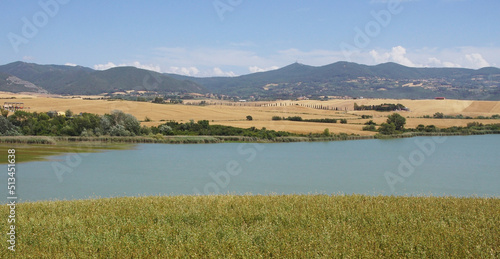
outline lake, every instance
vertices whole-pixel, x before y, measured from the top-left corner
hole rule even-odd
[[[478,136],[424,137],[384,140],[371,140],[259,144],[245,143],[181,145],[161,144],[140,144],[129,150],[111,150],[99,153],[68,154],[51,157],[50,161],[20,163],[16,165],[16,187],[18,202],[44,200],[147,195],[182,195],[222,193],[239,194],[317,194],[415,195],[488,196],[500,196],[500,135],[482,135]],[[4,184],[0,184],[0,190],[7,198],[7,165],[1,165]]]

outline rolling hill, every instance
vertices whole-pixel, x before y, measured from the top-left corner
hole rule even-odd
[[[133,67],[119,67],[113,68],[103,71],[99,71],[84,67],[79,66],[43,65],[21,62],[16,62],[0,66],[0,90],[14,92],[28,91],[33,92],[46,90],[48,93],[75,95],[73,94],[92,95],[127,90],[155,91],[161,93],[191,93],[189,92],[204,93],[208,91],[205,88],[193,82],[185,80],[177,80],[167,75]],[[31,83],[39,88],[38,89],[26,87],[8,80],[9,76],[18,78],[27,83]]]
[[[213,93],[244,97],[291,99],[304,96],[315,98],[322,96],[348,96],[357,97],[425,99],[440,96],[457,99],[500,100],[500,69],[492,67],[475,70],[460,68],[412,68],[393,63],[386,63],[373,66],[362,65],[348,62],[338,62],[332,64],[316,67],[295,63],[276,70],[256,73],[235,77],[223,77],[201,78],[189,77],[169,74],[173,77],[179,79],[190,80],[204,86]]]
[[[293,99],[301,97],[320,99],[330,96],[340,97],[344,96],[359,97],[409,99],[426,99],[440,96],[453,99],[500,100],[500,69],[492,67],[479,69],[451,68],[412,68],[393,63],[387,63],[371,66],[347,62],[340,62],[318,67],[295,63],[276,70],[249,74],[236,77],[211,77],[205,78],[191,77],[173,74],[163,74],[132,67],[118,67],[101,71],[79,66],[43,65],[21,62],[14,62],[0,67],[0,90],[14,92],[46,92],[56,94],[69,94],[93,95],[128,90],[139,90],[154,91],[161,94],[208,93],[253,100],[272,99]]]

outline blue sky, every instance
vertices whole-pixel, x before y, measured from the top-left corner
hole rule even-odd
[[[134,66],[161,72],[167,72],[197,76],[223,76],[240,75],[282,67],[297,61],[309,65],[319,66],[345,60],[370,65],[392,61],[412,67],[455,67],[478,68],[488,66],[500,67],[500,0],[311,0],[307,1],[291,0],[266,1],[262,0],[188,0],[178,1],[156,0],[145,1],[73,0],[49,0],[29,1],[3,0],[0,21],[0,64],[22,61],[44,64],[80,65],[97,69],[105,69],[117,66]]]

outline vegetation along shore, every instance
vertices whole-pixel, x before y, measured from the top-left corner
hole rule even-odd
[[[141,126],[141,122],[132,115],[116,110],[109,114],[100,115],[88,113],[74,114],[68,109],[64,115],[47,112],[36,112],[16,111],[10,115],[4,109],[0,118],[0,143],[53,144],[60,142],[101,142],[124,143],[211,143],[234,142],[289,142],[312,141],[328,141],[420,136],[439,135],[459,135],[496,134],[500,133],[500,123],[485,124],[473,121],[462,127],[437,128],[433,125],[425,125],[421,124],[414,128],[405,128],[406,118],[397,113],[388,116],[386,121],[379,125],[371,120],[366,122],[362,130],[377,133],[370,135],[364,135],[340,133],[331,133],[327,127],[322,133],[314,133],[304,134],[281,131],[269,130],[264,127],[259,129],[255,127],[243,128],[220,125],[211,125],[208,120],[204,120],[184,122],[167,121],[157,126]],[[324,118],[311,120],[318,123],[327,124],[337,123],[336,119]],[[282,118],[300,123],[303,119],[299,116]],[[274,115],[273,120],[283,119]],[[246,118],[251,120],[251,115]]]

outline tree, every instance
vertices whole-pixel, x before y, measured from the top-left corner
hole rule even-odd
[[[163,103],[164,101],[165,100],[161,97],[155,97],[153,101],[151,102],[156,103]]]
[[[0,135],[20,135],[19,131],[18,133],[18,128],[13,125],[6,117],[2,116],[0,116]]]
[[[341,119],[340,122],[342,124],[347,124],[347,119]]]
[[[9,113],[9,110],[1,108],[0,107],[0,111],[2,116],[7,118]]]
[[[380,134],[388,135],[395,134],[396,130],[396,126],[392,123],[382,123],[378,130]]]
[[[330,136],[330,132],[328,128],[325,128],[323,132],[323,135],[326,136]]]
[[[403,130],[406,123],[406,118],[405,118],[399,114],[395,113],[391,115],[389,115],[387,120],[387,124],[392,124],[395,126],[395,130]]]
[[[65,111],[65,116],[68,117],[72,117],[73,116],[73,112],[69,109]]]
[[[252,116],[248,115],[247,117],[246,115],[246,119],[250,121],[254,120],[253,119]]]
[[[439,112],[437,112],[432,116],[435,118],[444,118],[444,114]]]

